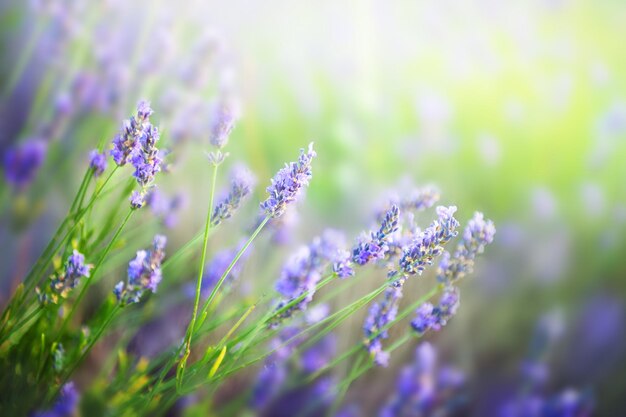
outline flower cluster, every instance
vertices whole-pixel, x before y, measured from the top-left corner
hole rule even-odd
[[[7,150],[4,156],[4,172],[7,183],[18,190],[22,190],[30,184],[34,179],[45,158],[47,147],[46,143],[40,139],[31,139],[21,144],[12,147]]]
[[[156,292],[157,287],[162,278],[161,267],[161,263],[165,255],[166,237],[161,235],[155,235],[151,250],[141,250],[136,253],[136,257],[130,261],[127,272],[128,276],[127,282],[121,281],[115,286],[114,293],[121,304],[124,305],[138,302],[145,291]]]
[[[101,153],[95,149],[90,152],[90,167],[93,171],[94,175],[96,178],[102,175],[102,173],[106,170],[107,164],[106,153]]]
[[[80,397],[78,391],[77,391],[73,382],[68,382],[61,388],[59,397],[57,400],[49,410],[35,413],[34,417],[67,417],[75,415]]]
[[[135,192],[131,198],[131,206],[138,209],[144,205],[145,189],[153,182],[155,174],[161,170],[162,159],[156,144],[159,139],[159,130],[150,123],[150,117],[153,112],[148,101],[140,101],[137,106],[136,115],[125,121],[121,132],[113,139],[113,149],[109,152],[117,165],[122,166],[130,162],[135,169],[134,176],[141,187],[141,192]]]
[[[455,315],[459,305],[460,297],[458,289],[450,286],[445,289],[441,297],[438,305],[434,306],[430,303],[424,303],[417,309],[415,318],[411,323],[412,328],[416,331],[418,335],[422,335],[430,329],[438,331]]]
[[[72,254],[66,260],[63,271],[51,276],[50,288],[50,292],[37,290],[40,301],[44,304],[48,302],[59,303],[59,297],[66,299],[71,290],[75,288],[79,285],[81,278],[88,278],[91,270],[93,266],[85,263],[85,256],[76,250],[73,250]]]
[[[164,226],[168,228],[173,228],[177,223],[178,219],[177,215],[179,210],[185,205],[185,198],[184,194],[180,193],[170,197],[160,191],[157,187],[153,187],[148,193],[145,199],[145,202],[150,209],[153,215],[160,219]],[[137,203],[142,203],[141,195],[139,195]]]
[[[275,319],[276,323],[283,319],[292,315],[295,311],[304,310],[312,300],[317,286],[327,265],[335,261],[342,253],[344,241],[343,235],[335,230],[326,229],[321,236],[314,239],[310,245],[301,247],[287,262],[282,269],[280,277],[276,284],[276,289],[284,298],[277,304],[277,311],[281,309],[298,298],[303,297],[298,302],[276,315]]]
[[[316,155],[311,142],[306,152],[302,148],[300,156],[297,162],[293,162],[280,169],[271,182],[271,185],[267,187],[268,197],[260,206],[267,216],[274,218],[280,217],[284,213],[287,206],[298,198],[303,188],[307,186],[312,175],[311,162]]]
[[[352,250],[352,261],[357,264],[362,266],[374,260],[385,258],[384,257],[389,248],[388,245],[392,234],[398,230],[399,212],[399,207],[394,204],[386,213],[381,222],[381,225],[378,231],[372,232],[369,238],[362,237]]]
[[[230,174],[230,189],[227,195],[219,202],[215,206],[211,219],[212,226],[216,226],[225,220],[231,217],[234,212],[238,209],[242,202],[250,193],[255,183],[255,178],[245,166],[241,165],[236,165],[232,170]]]
[[[435,220],[428,228],[418,235],[410,245],[404,249],[403,254],[400,260],[400,266],[403,272],[409,275],[421,274],[427,265],[432,265],[433,259],[443,253],[443,245],[458,234],[455,230],[459,223],[453,216],[456,211],[456,207],[452,206],[448,207],[439,206],[437,209],[438,220]]]
[[[476,256],[483,253],[485,246],[493,242],[496,230],[492,220],[485,220],[482,213],[476,212],[464,231],[462,241],[458,246],[453,257],[447,252],[442,255],[442,259],[438,267],[437,278],[441,283],[447,284],[451,284],[463,277],[466,273],[471,273]]]
[[[438,368],[437,361],[437,352],[433,346],[426,342],[419,345],[416,350],[414,362],[401,370],[396,383],[396,389],[393,395],[379,413],[379,417],[427,416],[446,415],[451,411],[452,402],[459,393],[465,382],[465,378],[462,372],[454,368],[446,366]]]
[[[388,331],[384,328],[396,318],[399,301],[402,296],[402,288],[403,280],[399,280],[385,290],[384,296],[382,300],[372,305],[365,320],[363,328],[365,339],[364,344],[377,365],[382,366],[387,366],[389,358],[389,353],[383,350],[382,341],[388,337]]]

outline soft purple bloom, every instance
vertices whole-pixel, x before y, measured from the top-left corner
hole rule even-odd
[[[303,148],[298,161],[290,163],[280,170],[271,181],[271,185],[267,187],[268,197],[260,206],[267,216],[275,218],[282,215],[289,204],[295,201],[302,191],[303,188],[308,185],[312,175],[311,162],[316,155],[311,142],[306,153]]]
[[[127,272],[128,278],[126,284],[122,281],[115,286],[114,293],[119,301],[124,305],[138,302],[145,291],[156,292],[158,285],[162,278],[161,263],[165,255],[166,236],[156,235],[154,238],[151,250],[140,250],[136,253],[136,257],[129,262]]]
[[[485,220],[482,213],[476,212],[464,230],[462,242],[458,245],[453,257],[448,252],[444,252],[437,271],[437,279],[444,284],[452,284],[465,275],[472,272],[474,263],[476,257],[484,252],[485,246],[493,242],[495,234],[495,226],[491,220]]]
[[[211,261],[207,264],[203,278],[202,285],[202,294],[204,297],[208,297],[213,288],[218,282],[233,260],[238,252],[238,248],[234,248],[232,249],[227,249],[216,252]],[[230,285],[240,276],[243,265],[243,257],[250,252],[245,252],[240,261],[236,263],[225,278],[224,284]]]
[[[185,202],[184,195],[182,194],[178,194],[171,197],[168,196],[157,188],[153,187],[148,193],[145,199],[145,202],[153,214],[160,219],[165,227],[172,228],[176,225],[178,220],[177,213],[183,206]]]
[[[250,193],[255,183],[255,178],[245,166],[241,165],[236,165],[232,170],[230,176],[231,185],[228,193],[221,201],[217,203],[211,217],[211,225],[216,226],[225,220],[231,217],[234,212],[238,209],[242,202]]]
[[[454,368],[446,367],[439,369],[437,365],[437,351],[428,343],[421,343],[416,350],[414,362],[401,370],[397,380],[395,392],[384,407],[380,410],[379,417],[402,417],[448,415],[446,411],[448,404],[452,402],[462,385],[464,380],[462,373]]]
[[[133,191],[129,200],[132,208],[137,209],[143,207],[146,202],[146,197],[144,192],[142,191],[135,191],[137,190]]]
[[[53,276],[50,286],[53,293],[52,300],[56,302],[57,300],[57,295],[66,298],[70,291],[79,285],[81,278],[88,278],[92,267],[92,265],[86,264],[84,255],[74,249],[72,253],[67,259],[64,270],[63,272]]]
[[[437,206],[438,220],[435,220],[428,228],[418,235],[410,245],[404,251],[400,261],[400,266],[403,272],[410,275],[421,274],[427,265],[432,265],[434,257],[441,255],[443,252],[443,245],[456,236],[457,232],[455,230],[459,223],[453,216],[456,210],[454,206],[449,207]]]
[[[219,149],[223,148],[227,143],[230,134],[238,117],[236,107],[234,103],[225,101],[220,101],[214,105],[211,116],[210,127],[210,143],[214,146]]]
[[[47,148],[47,144],[41,139],[31,139],[20,144],[15,145],[7,150],[4,156],[4,173],[7,182],[17,190],[22,190],[30,184],[34,179],[45,158]]]
[[[94,172],[94,177],[99,177],[106,170],[107,164],[106,153],[101,153],[95,149],[90,152],[90,167]]]
[[[460,298],[458,289],[451,287],[446,287],[437,306],[427,303],[422,304],[416,311],[416,317],[411,323],[412,328],[420,335],[424,334],[426,331],[431,330],[439,331],[456,313],[458,309]]]
[[[352,261],[357,264],[362,266],[370,262],[384,258],[389,249],[388,244],[390,243],[391,237],[398,229],[399,215],[399,206],[393,205],[385,214],[381,222],[380,228],[375,232],[371,232],[369,237],[362,236],[352,250]]]
[[[313,373],[321,369],[330,362],[330,360],[334,357],[336,349],[336,341],[333,334],[329,334],[302,353],[300,357],[300,365],[305,373]]]
[[[363,330],[366,339],[364,343],[366,348],[373,357],[377,365],[382,366],[387,366],[389,357],[389,353],[384,351],[382,345],[382,341],[388,337],[388,331],[384,328],[396,318],[399,301],[402,296],[402,289],[403,279],[395,283],[390,285],[386,290],[382,300],[372,305],[364,323]]]
[[[73,382],[67,382],[61,389],[59,397],[50,410],[41,412],[37,412],[33,415],[36,417],[73,417],[76,413],[80,397],[78,391],[77,391]]]
[[[290,317],[296,310],[305,310],[307,306],[312,300],[317,285],[321,278],[325,268],[332,263],[343,249],[344,239],[342,234],[328,228],[320,237],[316,237],[310,245],[301,247],[287,262],[282,269],[280,277],[276,284],[276,289],[283,297],[277,307],[277,311],[302,295],[303,299],[276,317],[277,322],[286,317]]]

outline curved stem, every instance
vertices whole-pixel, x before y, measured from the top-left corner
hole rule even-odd
[[[199,305],[205,264],[209,233],[214,202],[214,198],[216,181],[218,168],[219,164],[214,164],[210,195],[206,218],[201,256],[199,269],[196,286],[195,297],[192,315],[190,321],[186,334],[185,349],[184,354],[179,363],[177,371],[178,388],[180,385],[184,376],[184,371],[186,363],[191,351],[191,340],[196,321]]]

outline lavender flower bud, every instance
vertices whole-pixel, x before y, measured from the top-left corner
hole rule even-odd
[[[352,261],[357,264],[362,266],[374,260],[383,259],[388,251],[391,235],[398,230],[399,212],[399,207],[396,205],[392,205],[383,218],[381,222],[381,226],[377,232],[371,232],[371,238],[361,237],[355,246],[352,251]]]
[[[138,302],[145,291],[156,292],[158,285],[162,279],[161,264],[165,255],[166,237],[161,235],[156,235],[153,240],[153,244],[151,250],[141,250],[136,253],[136,257],[129,262],[127,273],[128,277],[126,284],[122,281],[116,285],[113,292],[120,303],[124,305]]]
[[[367,316],[363,327],[365,338],[364,344],[374,359],[375,363],[380,366],[387,366],[389,357],[389,353],[384,351],[382,347],[382,341],[388,337],[388,331],[383,329],[388,324],[395,319],[397,312],[399,300],[402,296],[402,284],[398,285],[392,285],[387,288],[385,292],[384,297],[381,301],[372,305]]]
[[[457,312],[460,298],[458,290],[454,287],[447,287],[444,291],[437,306],[427,303],[422,304],[416,311],[416,317],[411,323],[411,327],[415,330],[418,335],[422,335],[429,330],[439,331]]]
[[[77,391],[73,382],[67,382],[61,389],[59,397],[52,407],[49,411],[37,412],[33,415],[36,417],[68,417],[76,414],[80,397],[78,391]]]
[[[220,102],[214,105],[212,112],[210,126],[210,143],[214,146],[219,149],[223,148],[227,143],[230,134],[237,119],[237,111],[234,103]]]
[[[443,252],[443,245],[457,234],[455,230],[459,223],[453,216],[457,208],[453,206],[449,207],[437,206],[438,220],[435,220],[428,228],[418,235],[416,239],[405,249],[399,263],[404,273],[411,275],[417,274],[421,275],[427,265],[432,265],[434,257],[441,255]]]
[[[106,169],[107,165],[106,154],[102,153],[95,149],[90,152],[90,167],[94,172],[94,177],[99,177]]]
[[[138,209],[144,206],[145,202],[146,204],[145,197],[145,193],[142,191],[133,191],[130,198],[130,203],[132,208],[134,209]]]
[[[4,156],[4,172],[6,181],[13,187],[18,190],[22,190],[28,186],[34,179],[45,158],[47,148],[47,144],[41,139],[30,139],[21,144],[16,145],[8,149]]]
[[[90,274],[90,271],[93,266],[85,263],[85,256],[76,250],[73,250],[72,254],[66,260],[64,271],[51,277],[50,289],[52,290],[51,299],[54,303],[58,302],[58,296],[66,299],[70,291],[78,286],[81,278],[88,278]]]
[[[269,196],[265,201],[261,203],[261,209],[269,216],[276,218],[281,216],[284,212],[288,204],[292,203],[300,194],[303,188],[308,185],[309,181],[312,176],[311,163],[316,154],[311,143],[306,154],[302,148],[298,162],[293,162],[287,165],[278,172],[272,180],[271,184],[267,189]]]
[[[234,212],[238,209],[242,202],[250,193],[255,183],[255,179],[248,169],[242,165],[236,165],[231,172],[231,186],[228,195],[224,198],[216,205],[211,218],[211,225],[216,226],[225,220],[231,217]]]

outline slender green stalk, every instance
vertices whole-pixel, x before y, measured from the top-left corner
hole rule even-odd
[[[210,195],[205,224],[203,243],[197,280],[193,310],[189,325],[186,333],[185,350],[183,356],[180,361],[177,370],[177,380],[179,388],[184,376],[184,372],[187,360],[191,352],[191,341],[196,322],[200,299],[206,256],[209,233],[212,221],[211,220],[214,202],[215,187],[219,164],[214,164],[211,185]]]
[[[357,374],[359,367],[364,359],[364,353],[362,353],[357,359],[353,365],[351,370],[341,389],[339,389],[331,407],[329,409],[327,415],[329,417],[335,415],[345,396],[352,382],[357,378]]]
[[[201,318],[196,327],[200,327],[206,318],[209,308],[211,305],[225,279],[245,252],[250,245],[270,219],[270,217],[266,216],[249,238],[241,249],[237,253],[216,284],[206,301],[201,311]]]

